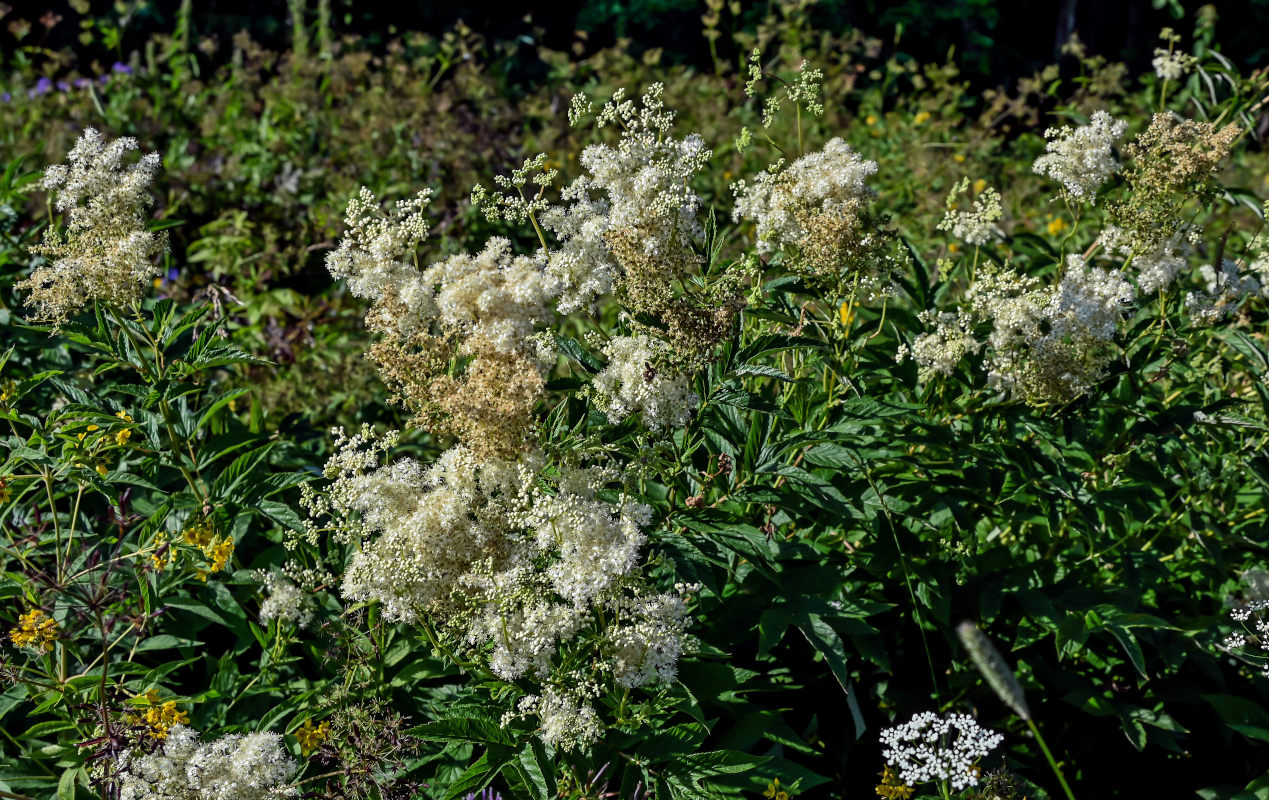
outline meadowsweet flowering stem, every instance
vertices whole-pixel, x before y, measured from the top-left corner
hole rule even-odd
[[[1025,720],[1033,734],[1051,768],[1058,780],[1068,800],[1075,800],[1075,796],[1060,767],[1054,757],[1034,720],[1028,717]]]

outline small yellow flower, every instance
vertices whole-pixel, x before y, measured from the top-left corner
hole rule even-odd
[[[882,773],[881,782],[875,789],[877,795],[886,800],[907,800],[913,796],[914,789],[900,780],[892,768],[888,764]]]
[[[1062,233],[1069,225],[1063,217],[1054,217],[1048,222],[1046,227],[1049,235],[1056,236]]]
[[[78,434],[78,441],[83,442],[86,435],[89,433],[99,430],[99,426],[94,424],[90,424],[86,429],[86,431]]]
[[[964,163],[966,160],[966,155],[959,153],[953,155],[953,160],[957,163]]]
[[[767,789],[764,793],[764,797],[774,800],[789,800],[789,795],[786,790],[781,789],[779,779],[776,778],[769,782]]]
[[[218,541],[214,539],[204,551],[205,555],[212,560],[210,572],[215,573],[221,571],[226,566],[234,551],[234,543],[231,538],[227,537]]]
[[[205,547],[213,540],[214,532],[210,519],[201,519],[188,526],[182,533],[182,537],[186,543],[200,548]]]
[[[152,282],[153,288],[157,289],[162,286],[162,279],[158,277],[155,277]]]
[[[11,379],[6,379],[0,386],[0,404],[8,405],[9,400],[15,395],[17,386],[15,381]]]
[[[171,726],[176,725],[187,725],[189,721],[188,713],[178,708],[177,700],[162,702],[157,690],[151,689],[136,697],[149,706],[143,714],[129,714],[125,717],[130,724],[148,728],[147,734],[152,738],[160,740],[166,738]]]
[[[51,618],[44,619],[44,612],[40,609],[34,609],[19,617],[18,625],[9,631],[10,638],[15,646],[29,648],[38,653],[46,653],[52,651],[54,642],[59,634],[59,627],[56,621]]]
[[[972,186],[974,194],[981,194],[987,186],[985,179],[979,178],[973,182]]]
[[[294,734],[301,747],[302,756],[306,757],[316,750],[323,743],[330,738],[330,722],[324,721],[314,727],[312,719],[306,719],[302,727],[296,730]]]
[[[842,324],[849,329],[853,321],[855,314],[855,308],[848,302],[843,302],[839,310],[839,314]]]
[[[921,111],[916,114],[914,118],[914,123],[918,125],[922,124],[930,118],[931,114],[927,111]]]
[[[206,582],[208,575],[207,571],[200,569],[196,569],[195,574],[196,579],[202,582]]]
[[[950,242],[948,245],[948,251],[954,254],[960,251],[960,246],[958,242]]]
[[[875,125],[878,121],[878,117],[872,114],[868,114],[865,120],[866,124],[870,126]],[[1269,178],[1267,178],[1267,182],[1269,182]]]
[[[160,572],[164,570],[170,562],[170,548],[166,547],[168,539],[165,533],[161,532],[155,535],[154,544],[156,551],[150,557],[155,569]]]
[[[104,475],[109,471],[105,464],[101,463],[98,463],[95,468],[95,471],[100,475]]]
[[[116,432],[115,437],[118,446],[124,446],[131,436],[133,431],[129,428],[125,428]],[[133,419],[126,411],[122,409],[115,415],[125,423],[132,423]]]

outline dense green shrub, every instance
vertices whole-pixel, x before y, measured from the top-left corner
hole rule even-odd
[[[505,797],[1124,797],[1145,794],[1259,798],[1269,785],[1259,620],[1266,606],[1269,260],[1261,239],[1264,160],[1254,141],[1269,81],[1243,75],[1215,49],[1205,16],[1188,51],[1165,34],[1154,72],[1138,78],[1071,45],[1082,72],[1071,82],[1049,69],[1011,89],[973,96],[953,63],[921,66],[863,36],[819,37],[788,7],[734,44],[752,58],[668,78],[655,52],[537,53],[551,78],[527,90],[498,72],[513,60],[462,28],[440,41],[408,36],[380,57],[347,43],[312,56],[274,55],[241,38],[227,67],[204,83],[177,36],[164,59],[76,91],[38,93],[0,107],[11,164],[0,182],[0,323],[8,338],[0,381],[4,659],[2,793],[19,797],[463,797],[491,786]],[[931,724],[952,725],[968,748],[929,782],[902,752]],[[141,159],[84,126],[134,132],[163,157]]]

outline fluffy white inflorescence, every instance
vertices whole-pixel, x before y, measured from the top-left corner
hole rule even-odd
[[[280,735],[264,732],[243,735],[231,734],[205,744],[199,741],[197,732],[185,726],[177,725],[171,728],[159,748],[151,754],[125,752],[119,757],[119,800],[271,800],[299,796],[298,789],[288,784],[299,767],[285,750]]]
[[[972,334],[973,317],[964,311],[944,312],[923,311],[919,316],[922,322],[933,329],[929,332],[916,336],[910,348],[903,344],[899,349],[896,360],[900,362],[909,357],[919,366],[919,380],[928,381],[937,375],[950,376],[955,368],[967,354],[979,352],[982,345]]]
[[[677,662],[683,648],[683,637],[687,623],[687,609],[684,600],[679,594],[668,594],[622,598],[616,609],[622,622],[608,633],[613,675],[619,686],[632,688],[655,682],[672,682],[676,676]]]
[[[1198,61],[1194,56],[1177,51],[1160,48],[1156,48],[1151,64],[1157,77],[1162,80],[1169,81],[1177,81],[1190,72]]]
[[[1167,289],[1187,267],[1186,257],[1191,249],[1187,240],[1188,229],[1179,230],[1166,239],[1143,247],[1139,246],[1135,249],[1122,230],[1114,226],[1108,226],[1099,237],[1107,252],[1116,253],[1125,258],[1131,258],[1131,266],[1136,270],[1138,287],[1142,293],[1150,294]]]
[[[428,467],[406,458],[368,473],[346,475],[337,489],[346,510],[359,513],[362,536],[369,536],[346,569],[342,589],[345,599],[380,601],[386,620],[414,621],[421,612],[440,614],[452,609],[452,590],[480,561],[492,564],[494,569],[505,569],[516,555],[508,514],[520,505],[526,472],[516,463],[489,459],[483,464],[471,451],[459,446],[447,451]]]
[[[423,211],[431,196],[430,190],[423,190],[414,198],[397,202],[389,214],[385,214],[369,189],[363,187],[347,206],[345,221],[347,230],[337,249],[327,255],[326,265],[333,278],[346,280],[353,295],[389,305],[393,312],[390,320],[380,318],[378,322],[387,324],[375,328],[390,331],[403,339],[427,327],[437,313],[433,288],[423,277],[415,262],[417,248],[428,236],[429,230]]]
[[[610,363],[595,377],[592,385],[599,405],[605,410],[611,422],[617,423],[637,412],[649,430],[657,431],[679,428],[689,421],[700,400],[691,390],[687,376],[676,374],[664,364],[669,346],[648,336],[641,335],[614,337],[605,345],[603,352]]]
[[[638,566],[639,551],[646,539],[640,530],[651,522],[651,509],[643,504],[627,501],[616,507],[598,498],[597,493],[611,476],[596,468],[566,470],[560,479],[558,492],[552,495],[535,490],[531,509],[524,515],[525,525],[536,535],[536,545],[540,551],[555,554],[557,558],[545,571],[554,592],[575,606],[582,607],[608,592],[615,582]]]
[[[976,315],[991,320],[994,328],[987,341],[992,351],[987,361],[989,384],[1015,392],[1032,401],[1067,400],[1083,393],[1102,377],[1122,313],[1135,296],[1132,287],[1119,272],[1088,267],[1080,256],[1068,255],[1065,273],[1056,286],[1037,288],[1036,280],[1009,273],[987,277],[971,287]]]
[[[147,210],[153,202],[148,190],[161,162],[157,152],[142,156],[139,161],[128,163],[128,154],[138,148],[136,140],[128,136],[107,143],[95,129],[87,127],[68,155],[68,164],[48,167],[42,185],[54,194],[56,208],[67,216],[64,236],[51,226],[37,251],[52,256],[52,264],[40,267],[16,287],[32,290],[26,304],[38,306],[39,317],[59,322],[96,300],[123,306],[138,302],[153,278],[160,274],[154,259],[167,248],[164,236],[146,230]]]
[[[553,688],[546,688],[541,695],[526,695],[519,703],[520,713],[535,713],[541,720],[540,735],[544,742],[564,750],[570,750],[597,740],[602,733],[602,724],[593,707],[587,703]]]
[[[1242,269],[1239,263],[1225,258],[1219,271],[1209,264],[1200,266],[1198,271],[1205,281],[1205,292],[1188,292],[1185,301],[1186,308],[1193,322],[1200,325],[1213,325],[1233,314],[1248,296],[1269,296],[1269,262],[1259,259],[1250,264],[1250,274]]]
[[[549,254],[548,274],[560,282],[559,310],[564,314],[589,307],[597,298],[613,290],[623,271],[610,246],[609,237],[616,233],[637,235],[646,254],[663,263],[693,263],[689,239],[703,234],[697,215],[702,199],[689,187],[695,175],[705,166],[712,154],[697,133],[678,140],[668,134],[675,114],[664,107],[661,83],[649,87],[638,108],[619,89],[597,117],[600,123],[618,122],[624,129],[617,145],[595,144],[584,149],[580,161],[587,172],[563,192],[566,205],[549,208],[542,214],[542,225],[554,233],[561,245]]]
[[[807,235],[805,225],[808,215],[829,210],[844,203],[871,199],[875,194],[865,181],[877,172],[878,163],[864,159],[839,137],[828,141],[822,150],[799,158],[783,170],[780,164],[757,176],[752,183],[737,181],[732,188],[737,200],[732,216],[735,221],[748,220],[756,224],[758,252],[766,253],[801,242]]]
[[[970,183],[968,178],[964,178],[952,189],[947,198],[947,210],[943,218],[937,226],[939,230],[947,231],[971,246],[982,246],[1003,234],[997,224],[1003,216],[1000,194],[993,188],[987,186],[972,199],[972,207],[970,211],[958,210],[956,206],[960,197],[970,192]]]
[[[255,580],[259,582],[265,597],[261,605],[259,617],[263,623],[275,619],[294,624],[301,628],[306,627],[313,617],[313,611],[308,595],[284,575],[277,571],[265,571],[261,570],[254,573]]]
[[[496,352],[509,355],[524,350],[537,325],[550,319],[549,301],[558,293],[557,282],[544,273],[544,264],[536,258],[513,255],[509,239],[494,237],[478,255],[460,254],[430,266],[424,273],[424,283],[440,287],[435,296],[439,322],[463,335],[462,353]]]
[[[1048,129],[1045,133],[1047,140],[1046,153],[1034,162],[1033,168],[1036,173],[1049,177],[1061,183],[1072,196],[1093,201],[1096,190],[1115,173],[1119,165],[1112,151],[1113,146],[1122,138],[1127,129],[1127,122],[1115,119],[1102,109],[1092,115],[1089,124],[1073,130],[1069,126]]]
[[[527,454],[514,461],[480,457],[462,446],[453,446],[428,467],[408,458],[380,465],[388,446],[367,430],[352,437],[340,435],[325,473],[333,482],[325,494],[305,497],[310,514],[329,516],[344,540],[359,545],[345,571],[342,593],[348,600],[380,602],[384,619],[399,621],[424,619],[487,658],[490,670],[502,680],[535,679],[549,686],[569,686],[570,695],[543,693],[543,703],[524,707],[542,717],[543,739],[575,747],[599,732],[597,717],[584,698],[594,695],[593,676],[561,679],[561,651],[609,666],[620,684],[631,687],[673,678],[687,617],[680,597],[643,596],[638,572],[652,509],[625,497],[606,499],[600,493],[622,477],[610,468],[559,466],[546,479],[540,457]],[[612,621],[607,628],[594,624],[601,618]],[[567,724],[568,713],[579,719]]]
[[[883,756],[888,764],[896,770],[903,782],[911,785],[938,780],[946,780],[956,792],[977,785],[979,776],[974,763],[987,755],[1003,741],[1002,735],[980,727],[973,717],[963,714],[938,715],[932,712],[917,713],[908,723],[881,731],[880,739],[884,747]]]

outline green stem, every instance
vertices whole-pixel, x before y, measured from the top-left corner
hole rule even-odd
[[[1052,770],[1057,778],[1068,800],[1075,800],[1073,792],[1065,778],[1058,764],[1034,721],[1028,717],[1025,720],[1037,741]]]

